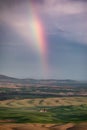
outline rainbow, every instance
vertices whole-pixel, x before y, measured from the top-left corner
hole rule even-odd
[[[29,13],[30,17],[30,29],[33,40],[34,43],[37,50],[39,54],[41,63],[42,69],[44,73],[45,76],[46,74],[48,69],[47,65],[48,67],[47,62],[47,42],[45,33],[45,29],[43,24],[40,18],[37,14],[38,14],[36,8],[35,9],[35,4],[34,3],[30,3],[29,7],[29,11],[30,15]]]

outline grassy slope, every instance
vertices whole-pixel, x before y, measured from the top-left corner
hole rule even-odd
[[[73,97],[71,98],[59,98],[37,99],[31,99],[17,100],[13,100],[1,101],[0,104],[0,120],[14,120],[14,122],[21,123],[54,123],[58,123],[75,122],[82,122],[87,121],[87,98],[85,97]],[[43,109],[44,108],[48,111],[45,113],[41,113],[40,110]]]
[[[79,105],[84,104],[82,105],[86,104],[87,106],[87,97],[63,97],[61,98],[45,98],[41,99],[43,98],[39,99],[41,98],[35,99],[30,99],[16,100],[10,100],[0,101],[0,107],[6,107],[15,108],[24,107],[28,107],[43,106],[59,106],[63,105],[61,106],[65,105],[63,106],[74,105]]]
[[[75,122],[82,122],[87,121],[87,105],[82,105],[78,106],[66,106],[52,107],[48,107],[46,108],[48,112],[44,113],[39,112],[40,108],[40,107],[33,108],[27,109],[29,108],[20,108],[22,109],[15,108],[17,109],[13,108],[0,108],[0,120],[8,119],[9,120],[13,120],[18,123],[29,123],[27,122],[34,123],[60,123]]]

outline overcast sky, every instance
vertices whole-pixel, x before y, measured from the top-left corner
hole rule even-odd
[[[87,80],[87,0],[1,0],[0,3],[0,74],[4,74],[10,76],[22,78],[43,78],[68,79],[83,80]],[[43,75],[44,68],[41,62],[41,57],[40,57],[36,48],[34,45],[33,37],[31,37],[31,32],[29,26],[30,25],[32,24],[31,17],[34,13],[39,19],[43,24],[43,27],[45,31],[47,51],[46,58],[47,56],[47,61],[48,68],[49,70],[45,73]],[[29,12],[33,10],[34,9],[31,8],[35,8],[36,12]]]

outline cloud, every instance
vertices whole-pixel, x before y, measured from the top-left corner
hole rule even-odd
[[[17,33],[19,34],[27,40],[32,40],[31,37],[29,27],[29,22],[31,22],[29,19],[29,10],[30,2],[32,3],[33,1],[34,6],[36,9],[37,13],[44,24],[44,28],[46,28],[46,31],[47,35],[58,35],[60,32],[61,34],[61,35],[66,37],[67,38],[75,39],[77,41],[81,43],[81,42],[87,44],[87,16],[86,18],[87,12],[87,1],[85,0],[81,1],[83,0],[24,0],[26,1],[21,0],[17,1],[18,0],[14,0],[14,2],[10,0],[7,0],[8,1],[8,5],[6,1],[6,0],[3,0],[3,2],[0,1],[2,5],[0,18],[2,22],[6,23],[9,26]]]
[[[51,13],[51,15],[55,13],[56,11],[58,15],[59,14],[76,14],[82,12],[84,12],[86,8],[86,4],[85,6],[86,3],[81,2],[83,1],[78,1],[64,0],[53,0],[47,1],[49,0],[44,0],[43,8],[47,13]]]
[[[66,78],[66,76],[71,77],[69,76],[75,77],[75,72],[77,72],[76,78],[78,77],[82,77],[85,73],[86,67],[85,62],[86,64],[87,36],[87,2],[84,0],[31,0],[4,0],[0,1],[0,23],[1,27],[0,38],[0,53],[1,53],[0,57],[2,61],[0,66],[1,70],[1,72],[7,72],[7,74],[12,74],[13,71],[14,75],[16,71],[20,73],[19,75],[30,75],[30,77],[35,76],[35,75],[41,78],[42,73],[40,68],[39,59],[37,55],[37,51],[31,49],[37,49],[33,45],[33,39],[35,39],[31,37],[30,25],[28,24],[33,22],[31,22],[30,11],[30,5],[32,2],[34,9],[35,7],[35,13],[33,10],[32,14],[37,15],[42,22],[45,29],[48,40],[48,44],[49,48],[48,53],[48,57],[49,61],[48,61],[51,66],[52,73],[52,77]],[[31,5],[31,10],[33,9]],[[29,47],[26,46],[29,45]],[[78,45],[81,44],[83,45]]]

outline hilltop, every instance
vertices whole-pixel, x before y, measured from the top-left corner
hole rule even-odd
[[[84,82],[74,80],[66,79],[65,80],[61,79],[62,80],[54,79],[37,79],[25,78],[23,79],[19,78],[21,79],[17,78],[11,77],[4,75],[0,75],[0,82],[4,82],[17,83],[15,82],[20,83],[33,83],[38,84],[38,83],[42,84],[40,83],[45,84],[47,83],[52,84],[57,84],[55,83],[64,84],[73,84],[82,83]]]

